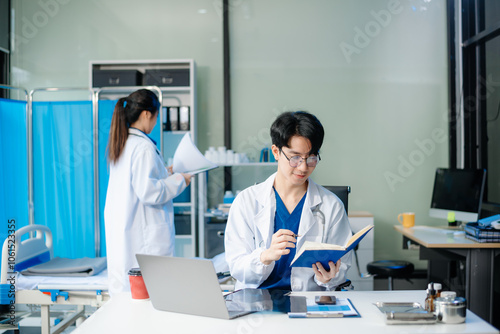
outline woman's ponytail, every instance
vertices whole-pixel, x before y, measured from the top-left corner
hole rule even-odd
[[[121,98],[117,101],[112,118],[108,146],[108,162],[116,163],[120,157],[124,149],[128,136],[128,128],[137,121],[142,111],[146,110],[152,112],[155,116],[160,107],[158,98],[152,91],[145,89],[141,89],[131,93],[127,98]]]
[[[108,148],[108,162],[116,162],[120,156],[124,148],[126,141],[128,137],[128,126],[126,117],[125,112],[125,107],[126,97],[119,99],[115,107],[112,118],[109,137]]]

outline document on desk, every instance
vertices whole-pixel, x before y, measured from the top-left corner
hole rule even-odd
[[[290,307],[289,318],[330,318],[353,317],[359,317],[359,314],[349,299],[337,298],[335,304],[331,305],[323,305],[317,304],[314,297],[294,296],[290,296]]]

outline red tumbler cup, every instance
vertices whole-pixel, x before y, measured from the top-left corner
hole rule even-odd
[[[142,275],[140,268],[133,268],[128,271],[131,290],[131,294],[133,299],[148,299],[149,297]]]

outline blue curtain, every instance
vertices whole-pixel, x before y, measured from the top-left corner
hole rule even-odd
[[[8,234],[8,226],[15,222],[15,228],[18,229],[29,224],[28,199],[27,161],[26,128],[26,102],[4,99],[0,99],[0,148],[1,152],[0,159],[0,232],[0,239],[2,244]]]
[[[99,165],[99,203],[100,225],[100,242],[101,256],[106,256],[105,232],[104,217],[104,212],[109,176],[109,170],[107,160],[107,147],[112,116],[117,100],[100,100],[98,103],[98,111],[99,117],[98,121],[99,139],[98,147]],[[160,138],[162,126],[160,118],[149,137],[156,141],[159,149],[160,149]]]
[[[34,220],[36,224],[46,225],[51,229],[54,239],[54,256],[73,258],[88,257],[95,257],[93,175],[93,138],[92,101],[67,101],[63,102],[33,102],[33,153],[34,175]]]
[[[33,109],[34,223],[45,225],[51,229],[54,237],[54,256],[74,258],[95,256],[95,247],[93,167],[93,136],[92,101],[34,102]],[[7,219],[15,219],[16,230],[29,224],[27,165],[26,124],[26,102],[0,99],[0,216],[1,220],[0,237],[3,242],[7,236]],[[99,104],[99,143],[98,147],[99,165],[99,184],[100,240],[101,256],[106,256],[104,220],[104,210],[109,174],[106,153],[112,114],[117,100],[101,100]],[[161,122],[158,122],[150,136],[160,145]]]
[[[101,256],[106,256],[105,230],[104,219],[104,208],[106,199],[106,195],[109,177],[109,170],[107,162],[107,151],[106,151],[109,138],[109,134],[112,116],[115,104],[116,104],[117,100],[101,100],[98,105],[99,117],[98,121],[99,137],[98,153],[99,161],[99,204],[100,226],[100,244]]]

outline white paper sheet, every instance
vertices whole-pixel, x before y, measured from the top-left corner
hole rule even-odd
[[[173,161],[173,169],[174,173],[177,172],[192,174],[192,175],[212,169],[218,167],[217,165],[205,158],[205,157],[198,149],[194,144],[191,138],[190,133],[186,133],[180,142],[174,154]]]

